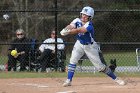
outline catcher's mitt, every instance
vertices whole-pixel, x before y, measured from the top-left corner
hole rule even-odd
[[[116,59],[112,60],[111,58],[109,68],[110,68],[112,72],[114,72],[117,66],[116,63]]]

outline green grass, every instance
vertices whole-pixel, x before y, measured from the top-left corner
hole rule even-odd
[[[105,59],[108,65],[110,61],[110,59],[116,59],[117,61],[117,65],[120,66],[136,66],[137,64],[136,60],[136,56],[135,52],[108,52],[103,54]],[[7,56],[0,56],[0,64],[5,64],[6,63],[8,59],[7,60]],[[92,63],[88,60],[84,60],[82,65],[87,66],[92,66]],[[70,54],[67,54],[67,58],[66,62],[68,65],[69,62]]]
[[[111,59],[116,59],[118,67],[119,66],[136,66],[137,65],[136,56],[135,52],[107,52],[109,53],[105,53],[103,54],[106,62],[108,63],[106,64],[109,64]],[[88,60],[84,60],[82,64],[84,66],[92,66],[92,63],[87,59]]]
[[[48,73],[44,73],[30,72],[0,72],[0,78],[48,78],[61,77],[66,77],[66,73],[54,72]]]
[[[116,52],[114,53],[105,53],[104,56],[106,61],[109,62],[111,58],[112,59],[116,59],[117,61],[117,65],[120,66],[136,66],[137,65],[136,56],[135,52]]]
[[[0,64],[4,64],[7,63],[8,59],[7,56],[0,56]]]
[[[0,78],[52,78],[65,77],[65,78],[67,77],[67,73],[54,72],[50,73],[45,73],[29,72],[0,72]],[[116,59],[117,61],[117,65],[120,66],[133,66],[137,65],[135,52],[107,52],[109,53],[104,53],[105,60],[106,60],[109,65],[110,58],[111,59]],[[105,77],[107,76],[101,73],[95,72],[97,73],[86,73],[80,72],[82,73],[77,73],[76,72],[75,77]],[[122,73],[115,73],[119,76],[134,77],[140,77],[140,74],[138,73],[133,73],[126,72]],[[1,64],[5,64],[7,61],[7,56],[0,56],[0,62]],[[88,60],[84,60],[82,65],[86,66],[90,66],[93,64]],[[68,65],[70,56],[70,54],[69,56],[67,53],[67,59],[66,61]]]
[[[42,73],[28,72],[0,72],[0,79],[4,79],[15,78],[66,78],[67,77],[67,73],[54,72],[48,73]],[[95,73],[85,73],[81,72],[83,73],[75,73],[75,77],[106,77],[106,75],[102,73],[97,72]],[[126,77],[140,77],[140,74],[138,73],[132,73],[126,72],[128,73],[117,73],[116,72],[117,76]]]

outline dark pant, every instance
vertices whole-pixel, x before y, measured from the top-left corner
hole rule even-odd
[[[46,69],[50,64],[50,60],[52,60],[54,56],[53,57],[54,53],[53,55],[52,50],[48,49],[45,49],[43,53],[42,52],[39,58],[39,60],[38,58],[36,63],[40,63],[41,67],[41,71],[43,72],[47,70]]]
[[[8,55],[8,71],[11,71],[13,68],[13,71],[16,71],[17,65],[17,61],[21,62],[20,63],[20,71],[22,71],[26,70],[27,60],[26,62],[27,58],[24,54],[19,56],[16,58],[15,58],[9,54]]]
[[[107,66],[107,64],[105,60],[101,51],[99,51],[99,55],[101,62]]]

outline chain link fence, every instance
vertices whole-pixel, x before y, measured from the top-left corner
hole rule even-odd
[[[31,39],[35,39],[39,42],[36,43],[39,47],[45,39],[49,38],[51,33],[52,29],[56,31],[57,37],[63,38],[65,42],[65,52],[66,58],[63,59],[64,62],[63,67],[67,66],[74,43],[76,39],[73,35],[69,35],[65,37],[61,37],[59,33],[66,25],[71,22],[74,18],[79,17],[81,9],[86,5],[92,6],[95,10],[95,15],[93,19],[95,30],[95,40],[100,43],[100,47],[107,63],[109,65],[111,60],[116,60],[117,65],[116,72],[139,72],[140,70],[139,50],[140,46],[140,30],[139,32],[140,26],[140,9],[139,11],[140,1],[138,0],[100,0],[1,0],[0,7],[0,30],[1,28],[0,35],[0,68],[3,72],[8,64],[6,64],[8,61],[9,47],[12,43],[10,41],[16,38],[16,30],[21,27],[25,31],[27,38]],[[96,72],[96,70],[89,60],[86,59],[81,62],[79,62],[76,71],[79,72]],[[30,51],[28,57],[28,62],[31,62],[31,57],[35,61],[38,56],[36,52],[33,56]],[[52,57],[57,61],[53,62],[59,62],[56,55],[60,52],[56,52],[55,56]],[[2,17],[5,14],[9,16],[8,20]],[[34,43],[29,42],[25,45],[31,45]],[[137,54],[135,53],[137,48]],[[57,69],[57,66],[53,67]],[[31,66],[28,64],[29,68]],[[54,43],[55,45],[58,43]],[[30,68],[27,69],[31,70]]]

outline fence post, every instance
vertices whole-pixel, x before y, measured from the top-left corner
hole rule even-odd
[[[138,67],[140,68],[140,48],[136,48],[136,52],[137,62]]]

